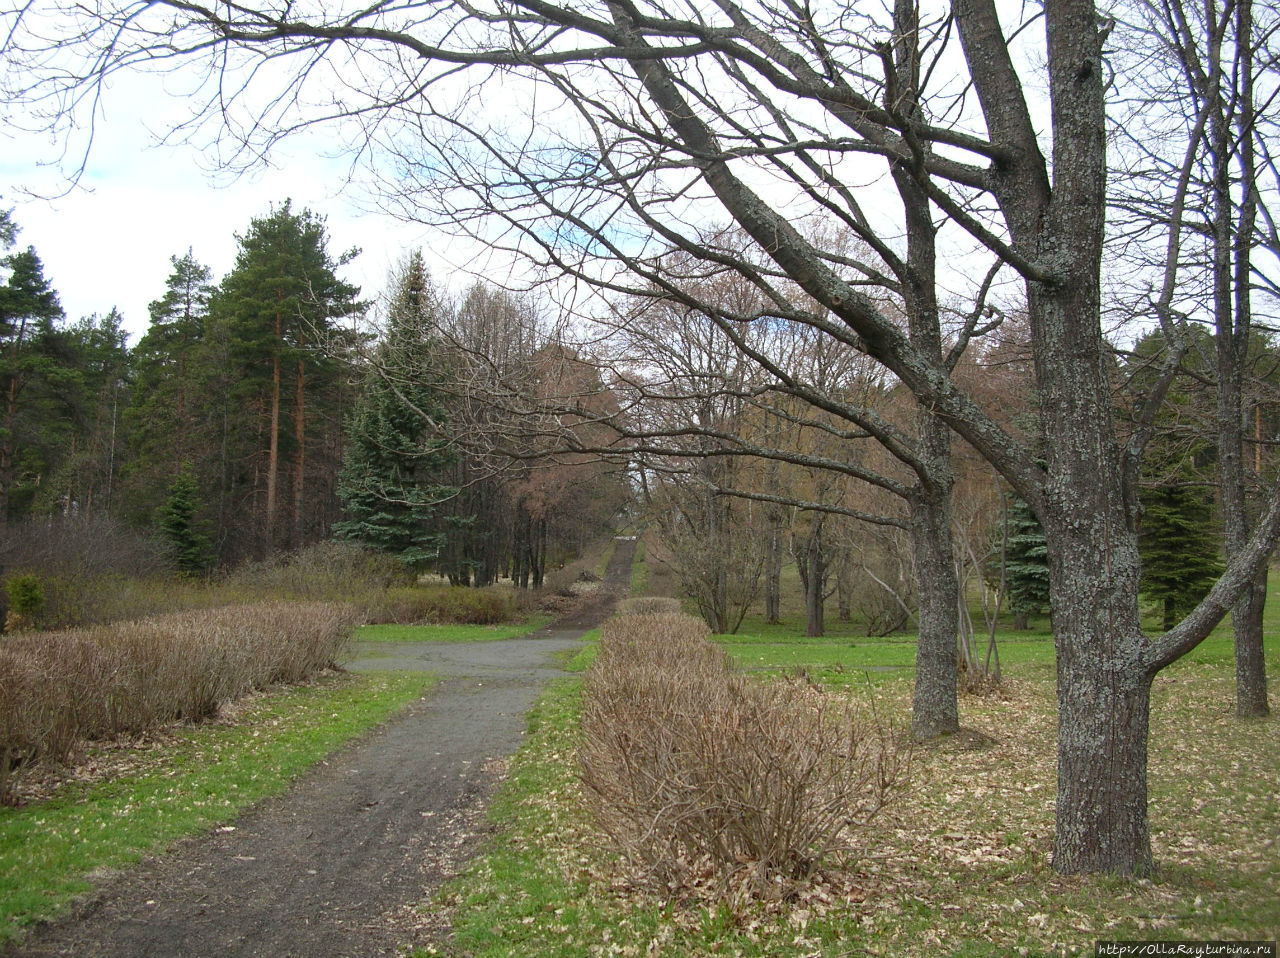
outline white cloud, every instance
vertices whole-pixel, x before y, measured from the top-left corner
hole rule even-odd
[[[225,185],[217,185],[186,148],[136,149],[133,162],[121,162],[118,153],[99,166],[96,155],[81,188],[57,200],[36,200],[10,194],[1,201],[15,207],[14,218],[21,230],[18,243],[35,247],[70,319],[118,308],[135,338],[148,326],[147,304],[162,295],[172,255],[182,255],[188,248],[220,278],[233,264],[236,250],[235,233],[245,231],[253,217],[265,214],[272,204],[291,197],[295,208],[308,208],[327,217],[332,255],[357,245],[365,252],[345,270],[345,278],[362,286],[366,298],[378,295],[390,267],[413,245],[440,250],[442,238],[417,227],[364,211],[342,193],[343,177],[330,162],[294,154],[274,169],[262,170]],[[9,183],[47,193],[57,191],[59,183],[52,175],[29,166],[24,177],[9,164]]]
[[[235,234],[286,198],[327,218],[331,255],[359,246],[363,253],[342,271],[345,279],[359,285],[366,300],[381,294],[389,271],[410,248],[422,247],[436,279],[458,289],[470,279],[466,268],[482,262],[473,244],[375,211],[368,193],[349,181],[349,164],[329,155],[329,142],[318,129],[292,138],[265,163],[236,179],[217,170],[217,157],[188,145],[160,145],[160,134],[179,125],[187,103],[168,94],[156,76],[132,75],[115,79],[96,127],[88,164],[75,191],[54,199],[35,199],[28,196],[56,197],[67,190],[67,176],[55,166],[62,145],[41,135],[20,133],[21,115],[0,129],[0,206],[13,208],[21,246],[34,246],[70,320],[118,307],[135,342],[149,324],[147,305],[163,293],[172,255],[183,255],[188,249],[220,279],[233,265],[236,249]]]

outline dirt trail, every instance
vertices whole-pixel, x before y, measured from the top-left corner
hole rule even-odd
[[[403,946],[440,934],[411,911],[474,850],[480,813],[495,781],[494,762],[518,748],[526,714],[546,680],[559,673],[551,653],[576,647],[583,633],[603,619],[626,584],[635,542],[620,538],[602,590],[568,620],[520,639],[471,644],[399,643],[368,647],[352,669],[410,668],[430,671],[446,677],[426,697],[304,777],[288,793],[254,807],[233,828],[192,839],[112,880],[67,919],[38,928],[18,946],[2,952],[6,958],[58,955],[176,958],[286,958],[360,958],[396,954]]]

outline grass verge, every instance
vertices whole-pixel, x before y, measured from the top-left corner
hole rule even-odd
[[[649,570],[646,561],[646,542],[641,536],[637,542],[632,565],[629,583],[629,596],[642,596],[647,594],[649,579]]]
[[[467,642],[492,641],[519,637],[546,627],[554,620],[550,615],[533,615],[518,622],[495,625],[403,625],[386,624],[361,626],[355,630],[354,637],[357,642]]]
[[[1007,661],[1004,694],[962,700],[964,723],[996,739],[988,748],[967,749],[963,740],[916,750],[909,785],[865,839],[862,858],[849,873],[828,875],[793,902],[719,907],[659,899],[628,886],[601,837],[583,819],[575,755],[580,685],[570,679],[549,691],[533,715],[530,735],[490,813],[498,833],[488,850],[438,899],[451,913],[455,937],[441,949],[451,955],[828,956],[977,956],[1093,954],[1095,940],[1274,939],[1280,919],[1280,721],[1236,721],[1231,667],[1222,647],[1211,644],[1195,659],[1177,664],[1157,678],[1153,696],[1150,778],[1152,840],[1159,870],[1154,880],[1059,876],[1051,870],[1056,723],[1052,675],[1037,649]],[[910,670],[903,669],[863,687],[881,713],[902,720],[910,703]],[[752,646],[765,667],[791,668],[793,651],[778,641],[773,662],[766,642]]]
[[[0,808],[0,946],[18,936],[25,925],[52,917],[92,887],[94,877],[136,862],[186,836],[232,821],[245,806],[281,791],[306,770],[421,695],[435,679],[422,673],[329,676],[312,684],[260,694],[235,707],[235,722],[196,726],[154,736],[125,760],[131,770],[92,785],[67,784],[46,800],[20,808]],[[90,763],[120,762],[121,748],[95,744],[87,755]]]
[[[489,817],[500,829],[482,855],[469,866],[464,876],[445,885],[437,896],[437,905],[447,908],[453,919],[453,938],[444,953],[490,958],[498,956],[584,954],[577,928],[594,935],[603,921],[610,920],[587,895],[591,883],[585,871],[568,865],[570,858],[581,866],[588,856],[578,857],[588,836],[576,801],[576,767],[573,759],[581,698],[581,679],[572,678],[553,681],[529,715],[527,741],[513,759],[509,775],[490,805]],[[441,954],[440,949],[430,948],[416,955]]]
[[[593,663],[598,653],[601,631],[598,627],[587,632],[582,636],[583,646],[575,652],[567,655],[562,666],[565,671],[577,673],[585,672]]]

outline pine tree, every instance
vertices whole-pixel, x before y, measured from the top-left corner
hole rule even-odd
[[[130,454],[124,477],[127,512],[139,523],[146,522],[163,496],[172,476],[186,463],[199,465],[198,476],[216,476],[215,462],[218,443],[217,393],[206,335],[210,300],[214,291],[209,270],[188,250],[184,257],[171,256],[172,269],[163,295],[149,305],[150,327],[131,353],[134,376],[130,403],[124,416]]]
[[[231,403],[242,412],[240,420],[258,418],[241,436],[234,465],[239,475],[233,480],[255,504],[250,522],[260,533],[257,550],[261,554],[282,545],[299,545],[307,532],[306,513],[307,453],[316,393],[335,383],[337,370],[324,351],[335,320],[357,313],[363,306],[356,298],[359,290],[339,279],[335,272],[357,254],[354,250],[334,259],[328,254],[325,220],[308,210],[296,214],[288,201],[265,216],[252,220],[247,233],[237,237],[240,249],[233,270],[225,277],[210,307],[225,334],[232,377]],[[293,493],[290,522],[281,521],[281,490],[286,458],[291,459]]]
[[[66,371],[66,362],[57,355],[54,322],[63,316],[57,295],[44,276],[42,262],[31,247],[0,257],[0,274],[9,274],[0,289],[0,530],[5,525],[15,505],[15,497],[21,490],[24,498],[35,492],[35,482],[48,465],[47,451],[58,443],[51,441],[50,430],[64,424],[66,417],[48,416],[43,411],[58,401],[54,388]],[[15,230],[7,221],[2,232],[9,243]]]
[[[51,337],[52,351],[61,366],[48,385],[57,402],[46,409],[50,424],[60,423],[60,443],[56,462],[51,461],[35,501],[36,511],[86,517],[113,512],[117,477],[125,446],[121,433],[121,410],[128,404],[131,374],[131,357],[121,315],[114,308],[104,316],[93,315],[55,331]]]

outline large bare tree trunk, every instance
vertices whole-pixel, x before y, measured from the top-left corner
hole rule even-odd
[[[911,530],[920,604],[912,727],[913,736],[922,741],[959,730],[957,683],[957,630],[960,595],[955,565],[951,510],[952,485],[951,432],[947,425],[922,404],[917,417],[917,486],[911,500]],[[903,203],[907,229],[907,278],[902,289],[911,344],[939,368],[943,366],[942,336],[937,296],[937,232],[929,199],[907,163],[893,163],[891,173]],[[895,0],[897,88],[907,95],[915,113],[920,114],[918,102],[919,63],[917,10],[912,0]]]
[[[1077,284],[1033,297],[1032,311],[1041,329],[1038,383],[1047,434],[1056,438],[1048,447],[1048,473],[1042,517],[1048,543],[1057,667],[1059,718],[1057,819],[1054,867],[1065,873],[1108,871],[1145,875],[1152,866],[1147,820],[1146,770],[1150,673],[1143,660],[1147,641],[1141,630],[1137,603],[1140,561],[1119,469],[1120,457],[1110,415],[1110,399],[1099,325],[1080,318],[1096,314],[1098,285],[1083,275]]]
[[[1253,53],[1247,46],[1238,56],[1236,73],[1240,88],[1234,91],[1238,130],[1242,197],[1238,211],[1231,194],[1233,139],[1222,96],[1211,115],[1211,136],[1213,141],[1215,226],[1214,274],[1218,379],[1219,472],[1227,556],[1242,550],[1251,532],[1247,498],[1244,451],[1247,412],[1243,388],[1252,332],[1251,249],[1257,214],[1256,159],[1254,148]],[[1269,716],[1263,626],[1267,575],[1264,567],[1232,609],[1236,673],[1237,715],[1242,718]],[[1236,12],[1236,37],[1239,44],[1253,34],[1252,0],[1240,0]],[[1216,58],[1223,58],[1221,38],[1216,38]]]
[[[801,560],[805,568],[804,582],[805,588],[806,625],[805,636],[818,637],[825,635],[825,613],[826,562],[824,552],[823,535],[824,515],[815,513],[812,526]]]
[[[769,524],[769,536],[764,577],[765,620],[767,624],[777,624],[781,617],[781,574],[783,562],[783,549],[780,522],[771,516]]]
[[[954,733],[959,729],[957,682],[957,614],[959,591],[955,568],[950,517],[950,489],[942,488],[922,489],[912,505],[911,532],[919,597],[919,623],[911,732],[918,741]],[[943,438],[950,441],[943,429]]]
[[[1017,74],[1009,57],[993,0],[961,0],[956,9],[966,54],[993,138],[1018,151],[994,187],[1017,251],[1052,268],[1045,278],[1028,277],[1028,303],[1043,435],[1052,437],[1044,482],[1020,483],[1017,474],[1006,475],[1038,509],[1048,542],[1059,704],[1058,779],[1054,867],[1064,873],[1108,871],[1143,875],[1152,869],[1147,812],[1146,767],[1151,675],[1138,614],[1139,557],[1115,430],[1100,316],[1100,280],[1106,185],[1104,70],[1098,14],[1092,0],[1060,0],[1046,5],[1045,30],[1054,125],[1052,179],[1042,157]]]

